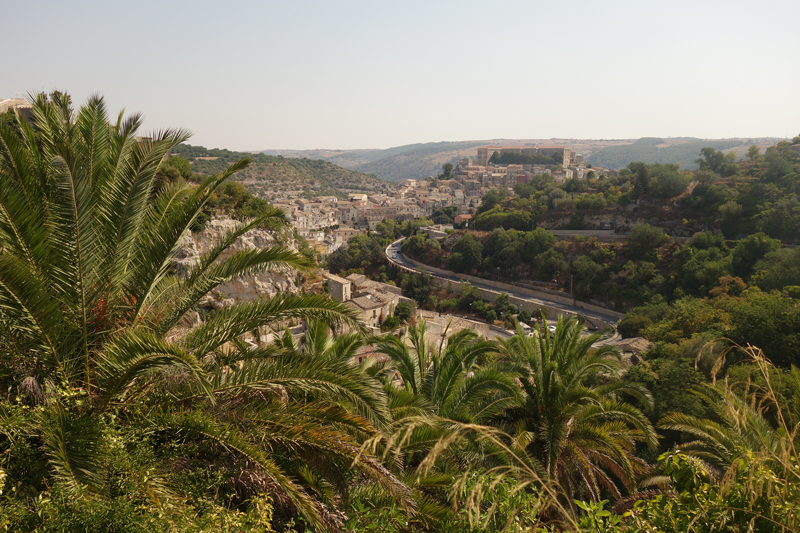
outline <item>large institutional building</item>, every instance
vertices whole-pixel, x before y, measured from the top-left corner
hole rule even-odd
[[[529,154],[541,154],[551,156],[556,155],[561,157],[563,161],[562,166],[566,168],[570,165],[574,157],[574,153],[569,149],[562,146],[486,146],[477,148],[477,157],[476,164],[480,166],[485,166],[489,164],[489,160],[493,153],[498,152],[500,156],[505,152],[517,152]]]

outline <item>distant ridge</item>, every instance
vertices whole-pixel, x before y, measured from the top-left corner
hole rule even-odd
[[[371,174],[388,181],[401,181],[405,179],[421,179],[439,174],[444,163],[454,163],[463,157],[476,158],[475,148],[488,145],[496,146],[509,145],[562,145],[584,155],[584,160],[595,166],[614,169],[623,168],[633,161],[642,161],[649,164],[660,163],[677,163],[684,169],[696,168],[695,162],[702,147],[711,146],[718,150],[735,151],[740,158],[753,143],[763,148],[776,144],[782,138],[748,138],[726,139],[671,138],[665,139],[652,137],[637,139],[594,140],[586,139],[501,139],[421,143],[381,149],[333,150],[265,150],[261,153],[291,158],[298,157],[319,158],[343,167]]]
[[[679,164],[682,170],[694,170],[698,168],[696,161],[702,148],[709,147],[726,152],[735,151],[740,159],[753,143],[762,147],[776,144],[780,139],[724,139],[720,140],[688,138],[674,138],[666,140],[659,138],[641,138],[632,144],[608,147],[597,152],[586,158],[587,162],[595,166],[613,169],[620,169],[635,161],[639,161],[649,164]]]
[[[252,160],[252,164],[234,175],[233,179],[243,182],[252,194],[269,200],[274,196],[281,196],[287,193],[301,194],[308,197],[317,196],[335,196],[346,199],[348,192],[361,191],[380,191],[388,189],[389,184],[371,175],[341,167],[326,160],[277,156],[230,151],[225,149],[208,149],[204,147],[181,144],[173,149],[172,154],[186,158],[190,162],[194,173],[213,174],[221,171],[234,162],[247,157]]]

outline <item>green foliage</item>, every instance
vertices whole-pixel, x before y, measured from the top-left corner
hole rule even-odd
[[[773,533],[796,530],[800,513],[800,496],[793,483],[772,470],[766,461],[754,456],[745,456],[728,471],[725,485],[716,483],[699,461],[676,452],[662,455],[658,460],[665,473],[671,478],[677,493],[671,497],[661,494],[651,500],[637,504],[632,514],[631,524],[627,526],[626,531],[637,532],[662,531],[683,531],[692,533],[723,532],[737,533],[743,530],[761,533]]]
[[[517,229],[523,231],[531,228],[533,218],[530,212],[519,210],[513,210],[507,211],[498,205],[491,209],[477,214],[472,220],[474,228],[480,230],[491,230],[497,228]]]
[[[571,264],[570,270],[574,276],[575,285],[574,289],[577,296],[583,298],[588,299],[596,288],[596,285],[603,280],[607,273],[603,267],[586,256],[580,256]]]
[[[623,338],[629,338],[641,336],[643,330],[652,325],[653,321],[647,317],[639,315],[628,315],[617,324],[617,329]]]
[[[399,221],[394,219],[387,219],[381,222],[376,225],[376,231],[380,236],[382,240],[389,242],[393,241],[402,237],[408,237],[416,234],[419,228],[426,226],[434,225],[434,221],[424,217],[420,217],[412,220]]]
[[[649,188],[652,196],[659,198],[671,198],[683,192],[689,184],[689,178],[678,172],[678,165],[660,165],[656,164],[650,170],[651,176],[649,184]]]
[[[381,331],[389,331],[393,330],[397,328],[401,325],[401,320],[396,316],[390,316],[385,319],[381,325]]]
[[[503,425],[535,460],[546,477],[555,481],[568,493],[584,492],[593,501],[599,500],[601,491],[598,479],[603,479],[604,487],[616,494],[621,486],[632,488],[636,468],[632,453],[636,442],[645,442],[650,449],[655,447],[656,437],[651,425],[639,410],[617,399],[618,394],[630,393],[649,407],[651,399],[645,389],[621,380],[613,380],[602,385],[597,380],[598,375],[619,376],[618,354],[608,345],[592,351],[591,345],[599,339],[600,333],[581,338],[581,327],[577,320],[558,321],[555,333],[532,337],[518,336],[502,342],[504,355],[524,369],[521,385],[525,394],[523,402],[502,415]]]
[[[414,309],[411,303],[403,301],[396,305],[394,312],[394,316],[403,322],[407,322],[413,317],[413,313]]]
[[[478,210],[478,214],[491,210],[508,196],[507,192],[501,189],[490,189],[481,199],[481,205]]]
[[[457,241],[453,247],[453,251],[460,254],[463,258],[463,265],[466,269],[471,270],[479,267],[483,258],[482,256],[483,246],[475,237],[470,234],[466,234]]]
[[[169,129],[145,140],[137,139],[138,115],[110,126],[103,99],[94,96],[75,114],[64,99],[54,103],[39,95],[34,103],[36,131],[23,122],[0,128],[0,208],[2,212],[0,266],[0,377],[4,394],[0,397],[2,476],[11,500],[1,509],[20,513],[2,519],[61,530],[97,530],[102,522],[111,530],[132,530],[169,521],[184,508],[188,522],[175,530],[208,529],[203,517],[212,517],[216,527],[245,530],[247,502],[258,503],[265,493],[276,495],[283,512],[288,509],[320,528],[325,522],[322,495],[311,490],[310,478],[329,485],[366,467],[405,503],[400,482],[380,469],[373,458],[358,451],[354,434],[369,434],[388,412],[379,384],[348,361],[326,357],[305,358],[293,353],[245,344],[243,335],[293,318],[359,328],[351,309],[319,296],[287,295],[227,306],[184,335],[165,337],[204,296],[226,281],[270,269],[306,269],[312,263],[293,251],[278,246],[230,253],[239,236],[268,219],[284,222],[277,211],[234,227],[181,279],[170,268],[190,225],[230,175],[246,165],[244,160],[190,188],[179,182],[153,194],[158,163],[187,134]],[[216,493],[201,494],[174,481],[192,479],[225,480]],[[269,512],[263,507],[248,528],[269,528]],[[315,456],[314,465],[300,459],[299,449]],[[208,468],[208,476],[185,473]]]
[[[625,244],[636,257],[645,257],[667,242],[669,238],[665,231],[661,228],[646,223],[637,225],[632,230]]]
[[[431,276],[427,273],[404,273],[401,277],[400,285],[403,291],[403,295],[414,300],[421,305],[427,305],[431,291],[430,284]]]
[[[738,172],[738,167],[733,161],[735,161],[735,153],[732,162],[723,152],[715,150],[713,147],[705,147],[700,150],[701,157],[695,161],[699,166],[701,170],[708,170],[719,174],[724,177],[732,176]]]
[[[800,248],[794,248],[792,249],[786,249],[776,250],[767,254],[763,259],[755,264],[755,273],[753,277],[753,282],[761,288],[765,290],[779,290],[785,287],[800,285]]]
[[[329,271],[334,274],[347,273],[358,270],[362,272],[367,269],[373,269],[378,266],[385,264],[384,243],[377,235],[373,234],[368,235],[361,234],[353,236],[349,239],[347,247],[342,247],[336,250],[327,257],[326,261]]]
[[[778,240],[769,238],[765,233],[756,233],[738,241],[732,253],[732,270],[735,275],[742,277],[750,275],[757,262],[764,258],[767,254],[780,248],[780,243]]]

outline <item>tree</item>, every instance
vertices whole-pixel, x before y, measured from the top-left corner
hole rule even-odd
[[[568,266],[562,254],[551,248],[545,252],[536,257],[534,263],[541,273],[541,280],[550,281],[564,272],[565,272]]]
[[[720,176],[714,172],[709,170],[699,170],[693,173],[693,178],[701,184],[710,185],[716,182],[720,179]]]
[[[747,158],[751,160],[752,161],[756,160],[760,155],[760,150],[758,146],[756,145],[751,145],[746,153]]]
[[[782,289],[787,286],[793,286],[800,285],[800,248],[785,248],[768,253],[762,260],[757,262],[755,266],[755,273],[753,277],[752,282],[764,290],[769,291],[771,290]]]
[[[653,321],[647,317],[639,315],[628,315],[618,323],[617,329],[623,338],[639,337],[644,329],[653,324]]]
[[[632,229],[631,233],[626,242],[626,246],[638,257],[642,257],[650,253],[667,242],[669,238],[665,231],[661,228],[646,223],[637,225]]]
[[[478,268],[482,261],[482,256],[483,244],[470,234],[466,234],[457,241],[453,248],[453,252],[460,253],[463,257],[464,265],[466,269],[471,270]]]
[[[412,304],[406,301],[400,301],[396,306],[394,312],[394,316],[401,320],[403,322],[408,322],[413,316],[414,310]]]
[[[491,209],[504,200],[507,196],[507,194],[504,190],[492,189],[485,194],[481,199],[481,204],[477,211],[477,214],[480,214]]]
[[[471,269],[467,265],[462,254],[458,252],[450,254],[447,259],[447,269],[453,272],[461,273]]]
[[[679,194],[685,190],[689,183],[689,179],[678,171],[678,164],[669,164],[665,165],[659,164],[651,166],[650,172],[651,178],[649,185],[650,192],[654,196],[662,198],[670,198]]]
[[[595,292],[597,283],[606,275],[604,268],[586,256],[581,256],[573,262],[570,269],[575,278],[575,290],[576,294],[583,298],[589,298]]]
[[[401,375],[403,388],[423,401],[429,414],[465,423],[481,423],[493,416],[519,396],[513,375],[501,372],[498,367],[490,362],[489,356],[497,351],[496,343],[482,339],[474,330],[464,329],[445,337],[446,330],[441,339],[430,338],[426,325],[423,321],[419,326],[410,326],[407,341],[390,335],[381,338],[375,345],[375,350],[390,357],[393,369]]]
[[[731,151],[732,157],[728,157],[722,151],[718,151],[711,147],[703,147],[700,152],[701,157],[696,160],[701,170],[709,170],[719,174],[724,177],[732,176],[738,172],[738,167],[735,162],[736,158],[736,153]]]
[[[354,461],[359,449],[341,426],[328,428],[331,434],[312,433],[312,422],[327,407],[330,419],[335,397],[360,405],[360,412],[377,420],[386,409],[374,390],[359,384],[346,363],[282,360],[271,350],[250,348],[241,340],[244,334],[283,319],[304,318],[358,327],[353,314],[345,306],[317,296],[281,295],[272,299],[240,303],[221,311],[183,336],[168,335],[199,300],[224,281],[269,269],[304,268],[311,264],[299,254],[282,247],[238,251],[221,258],[239,237],[268,218],[281,219],[276,209],[236,226],[183,278],[176,277],[170,268],[181,241],[204,206],[230,175],[247,165],[246,159],[192,188],[176,182],[153,195],[155,175],[165,154],[189,136],[182,130],[167,130],[138,139],[139,115],[109,123],[103,98],[94,96],[75,114],[65,98],[51,101],[39,94],[33,102],[35,128],[22,120],[0,128],[0,275],[0,375],[8,395],[2,399],[3,412],[16,412],[23,416],[2,425],[4,464],[22,495],[52,487],[75,496],[113,497],[121,478],[110,454],[123,452],[125,444],[115,440],[125,435],[158,435],[159,444],[175,451],[174,460],[181,460],[182,444],[202,445],[223,460],[239,461],[238,476],[252,476],[254,490],[272,492],[314,524],[324,527],[326,510],[288,472],[293,445],[340,464]],[[137,497],[171,499],[162,478],[128,464],[124,473],[142,492]],[[270,408],[255,412],[252,393],[260,393]],[[347,430],[369,431],[367,417]],[[26,411],[17,408],[16,397],[36,408]],[[151,455],[153,472],[166,469]],[[307,394],[314,394],[322,403],[307,402]],[[277,392],[282,387],[288,401],[282,403]],[[236,348],[232,353],[221,348],[228,343]]]
[[[497,297],[494,303],[495,307],[495,311],[501,316],[505,315],[511,306],[510,301],[510,297],[506,292],[501,292]]]
[[[619,497],[619,487],[612,478],[633,492],[640,466],[634,455],[636,443],[642,441],[652,449],[656,444],[656,434],[647,418],[638,409],[618,399],[619,394],[629,394],[649,407],[653,401],[645,388],[620,380],[619,354],[608,345],[593,351],[592,346],[601,334],[581,337],[581,326],[576,319],[559,320],[554,334],[527,337],[518,330],[518,335],[507,341],[501,341],[502,353],[524,369],[525,375],[521,381],[524,396],[522,401],[499,417],[505,428],[539,464],[547,479],[565,491],[569,497],[586,497],[598,502],[604,488]],[[611,379],[605,384],[599,384],[598,374],[606,374]]]
[[[756,263],[769,253],[774,251],[780,249],[780,241],[769,238],[765,233],[756,233],[738,241],[732,253],[732,270],[735,275],[743,277],[748,276],[751,274]]]

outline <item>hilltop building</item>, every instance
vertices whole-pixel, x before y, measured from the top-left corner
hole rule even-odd
[[[489,165],[489,160],[494,152],[498,152],[501,156],[505,152],[518,152],[528,154],[539,154],[551,156],[559,156],[562,161],[561,163],[564,168],[570,166],[577,155],[568,148],[561,146],[485,146],[477,148],[477,157],[476,162],[478,166],[485,166]]]

